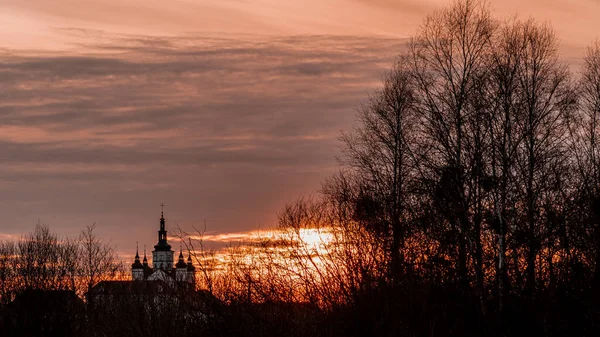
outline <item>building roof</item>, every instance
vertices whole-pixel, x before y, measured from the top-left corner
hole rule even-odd
[[[53,290],[33,289],[29,289],[31,290],[26,290],[18,294],[12,302],[13,305],[19,305],[22,303],[26,304],[31,303],[51,303],[55,306],[62,305],[60,304],[74,303],[77,305],[83,305],[83,301],[76,295],[74,291],[68,290]]]
[[[120,295],[128,295],[140,292],[161,292],[171,287],[169,284],[160,280],[150,282],[146,281],[102,281],[95,285],[90,292],[93,295],[101,295],[105,294]]]

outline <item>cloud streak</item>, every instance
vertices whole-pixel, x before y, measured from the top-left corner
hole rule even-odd
[[[30,230],[39,219],[61,233],[76,235],[80,229],[96,220],[105,238],[112,238],[121,250],[132,248],[136,240],[154,245],[158,203],[166,202],[169,228],[206,224],[217,233],[246,231],[273,224],[276,212],[285,202],[318,187],[321,180],[335,170],[339,131],[352,127],[355,107],[379,84],[379,77],[404,48],[405,38],[412,35],[426,14],[449,1],[329,0],[269,0],[227,1],[155,0],[138,1],[90,0],[81,8],[79,0],[0,0],[0,193],[4,222],[2,233],[15,234]],[[561,48],[570,61],[577,60],[600,27],[595,17],[600,5],[599,1],[498,1],[490,3],[499,16],[519,14],[553,22],[563,43]]]
[[[157,37],[133,35],[109,36],[100,32],[66,30],[71,34],[103,35],[102,39],[86,41],[79,53],[25,51],[0,53],[0,157],[0,201],[8,206],[9,231],[15,233],[29,230],[39,219],[70,234],[95,221],[118,235],[113,241],[123,247],[131,246],[136,239],[153,245],[157,205],[162,201],[168,204],[169,226],[188,227],[206,221],[210,228],[219,232],[248,230],[273,223],[276,211],[291,198],[318,188],[319,181],[335,169],[339,131],[350,127],[354,118],[354,109],[378,83],[380,76],[404,47],[404,40],[388,38],[367,38],[347,36],[310,36],[227,38]]]

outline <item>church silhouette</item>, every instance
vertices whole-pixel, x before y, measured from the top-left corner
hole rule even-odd
[[[187,263],[185,262],[182,248],[180,248],[180,253],[178,258],[178,262],[174,265],[174,252],[168,242],[167,237],[166,222],[164,216],[164,208],[161,212],[160,225],[158,233],[158,241],[152,252],[152,266],[149,265],[146,255],[146,251],[144,248],[144,256],[142,262],[140,262],[139,247],[136,248],[136,253],[134,262],[131,267],[132,276],[132,280],[137,281],[153,281],[160,280],[168,283],[177,282],[186,282],[191,284],[195,284],[195,268],[192,261],[191,252],[188,251]]]

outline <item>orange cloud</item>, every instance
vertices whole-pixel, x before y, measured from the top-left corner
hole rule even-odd
[[[123,1],[115,0],[88,0],[83,7],[80,0],[22,0],[18,1],[0,0],[0,39],[10,48],[35,48],[68,49],[70,44],[82,40],[57,33],[56,28],[71,27],[119,33],[170,36],[195,32],[204,35],[227,34],[241,36],[252,34],[276,36],[306,34],[381,35],[404,37],[412,35],[425,16],[437,7],[449,4],[450,0],[289,0],[285,1],[267,0],[236,1],[232,0],[168,0]],[[582,47],[597,36],[600,26],[596,17],[600,10],[600,3],[592,0],[539,0],[529,1],[507,0],[491,0],[492,8],[501,16],[518,15],[552,21],[561,39],[575,47]]]

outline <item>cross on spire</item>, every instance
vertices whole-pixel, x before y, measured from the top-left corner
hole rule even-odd
[[[161,208],[160,229],[159,228],[158,235],[158,244],[154,247],[156,248],[161,247],[170,250],[170,247],[167,242],[167,232],[165,228],[164,207],[164,203],[160,203]]]

